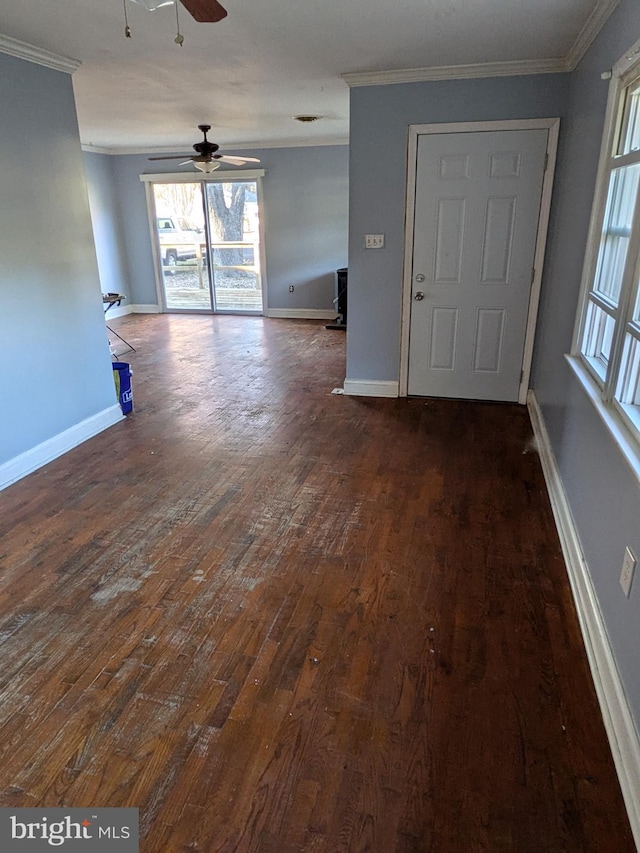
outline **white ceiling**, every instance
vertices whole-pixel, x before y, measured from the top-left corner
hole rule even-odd
[[[569,70],[574,64],[619,0],[339,0],[222,0],[229,17],[216,24],[198,24],[179,6],[184,46],[175,45],[176,23],[175,7],[166,7],[151,13],[126,0],[132,39],[124,38],[124,0],[0,0],[0,21],[4,35],[83,63],[73,76],[82,143],[109,151],[187,150],[200,137],[195,125],[208,122],[214,128],[210,136],[225,149],[331,143],[348,138],[348,87],[343,75],[353,84],[447,76],[484,76],[488,73]],[[323,117],[312,124],[300,124],[291,118],[300,113]],[[400,75],[385,74],[398,69],[414,70]],[[468,67],[488,63],[487,70]]]

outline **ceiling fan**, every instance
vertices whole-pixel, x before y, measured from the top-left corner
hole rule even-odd
[[[227,16],[227,11],[215,0],[180,0],[182,4],[197,22],[218,22]],[[174,0],[132,0],[150,11],[153,11],[166,5],[173,5]]]
[[[218,22],[227,16],[227,11],[215,0],[181,0],[182,4],[197,22]]]
[[[191,163],[202,172],[209,173],[215,170],[224,162],[240,166],[250,162],[257,163],[261,162],[258,158],[230,155],[217,154],[220,146],[207,140],[207,132],[211,129],[211,125],[197,125],[204,137],[203,141],[192,145],[197,154],[190,157],[178,165],[185,165]],[[167,156],[150,157],[147,159],[151,161],[179,159],[187,155],[171,155]]]

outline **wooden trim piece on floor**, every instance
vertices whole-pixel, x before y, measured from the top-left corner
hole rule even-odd
[[[92,437],[118,422],[124,419],[120,406],[115,404],[73,426],[66,430],[17,456],[0,466],[0,491],[72,449]]]
[[[344,394],[358,396],[385,397],[393,398],[398,397],[398,381],[352,380],[345,379],[344,384]]]
[[[541,410],[533,391],[529,391],[527,403],[546,483],[576,606],[590,666],[632,831],[636,844],[640,851],[640,740],[618,671],[599,603],[555,458]]]

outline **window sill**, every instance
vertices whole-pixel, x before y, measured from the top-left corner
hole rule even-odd
[[[581,359],[576,356],[566,355],[565,357],[574,374],[594,406],[597,412],[639,483],[640,483],[640,441],[626,424],[612,404],[605,403],[601,398],[601,391]]]

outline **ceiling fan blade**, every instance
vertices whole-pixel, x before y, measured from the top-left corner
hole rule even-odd
[[[201,22],[218,22],[227,16],[227,11],[215,0],[181,0],[183,5],[196,21]]]
[[[147,159],[151,161],[168,160],[177,159],[181,159],[189,155],[171,155],[169,156],[162,156],[148,157]]]
[[[229,155],[220,155],[216,156],[214,155],[216,159],[233,164],[238,165],[242,165],[249,162],[258,163],[261,161],[257,158],[249,157],[245,157]]]

